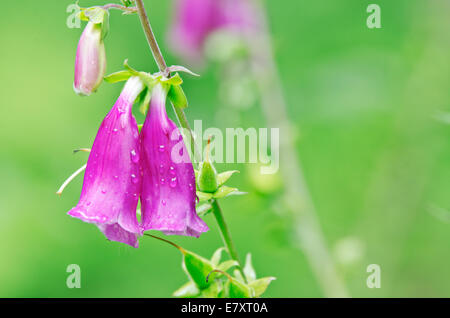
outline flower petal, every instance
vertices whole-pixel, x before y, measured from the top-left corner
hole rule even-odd
[[[141,198],[142,210],[142,230],[159,230],[167,234],[194,236],[198,237],[202,232],[206,232],[208,228],[204,221],[196,214],[195,207],[196,194],[194,170],[181,135],[177,127],[167,116],[165,105],[167,92],[161,85],[157,85],[153,91],[149,112],[141,132],[143,179]]]

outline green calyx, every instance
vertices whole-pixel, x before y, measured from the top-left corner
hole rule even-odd
[[[128,80],[131,76],[139,76],[146,87],[136,101],[141,105],[140,110],[144,115],[147,112],[152,90],[158,83],[167,87],[168,93],[168,98],[175,107],[183,109],[188,106],[188,100],[181,86],[183,81],[178,72],[184,72],[198,77],[198,75],[181,66],[171,66],[167,69],[169,73],[176,72],[168,78],[164,76],[163,72],[159,72],[152,74],[146,72],[138,71],[128,65],[128,60],[125,60],[124,64],[125,70],[119,71],[111,74],[104,77],[105,82],[114,83]]]
[[[236,170],[228,171],[218,174],[213,164],[210,159],[210,147],[211,141],[209,138],[207,146],[205,160],[199,164],[198,171],[195,171],[196,176],[197,191],[197,195],[200,201],[207,201],[211,199],[218,199],[223,198],[232,194],[242,194],[237,188],[233,188],[223,185],[234,173],[239,172]]]
[[[109,32],[109,14],[108,10],[98,6],[93,7],[85,8],[79,7],[79,16],[81,20],[90,22],[101,28],[102,32],[102,37],[101,35],[102,41],[106,37]]]

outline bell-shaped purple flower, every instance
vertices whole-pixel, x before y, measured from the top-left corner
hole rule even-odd
[[[255,8],[249,0],[177,0],[175,7],[174,21],[170,33],[170,41],[174,50],[180,55],[195,62],[202,58],[204,42],[211,33],[223,28],[239,32],[243,30],[254,29],[259,25]]]
[[[167,90],[159,83],[153,89],[148,115],[141,131],[142,161],[143,176],[141,198],[141,205],[142,217],[141,222],[142,230],[159,230],[168,235],[183,235],[199,237],[201,233],[207,231],[208,227],[205,223],[196,213],[195,207],[196,201],[195,174],[185,145],[180,132],[177,127],[168,117],[166,111],[166,104]]]
[[[101,124],[89,156],[85,173],[81,197],[76,207],[70,210],[68,214],[89,223],[96,224],[109,240],[121,242],[138,248],[138,237],[141,233],[136,214],[136,208],[138,203],[141,186],[140,143],[138,127],[131,111],[133,103],[143,87],[139,78],[133,76],[128,81],[115,104]]]
[[[75,62],[75,73],[73,86],[76,93],[82,95],[89,95],[97,89],[102,82],[106,71],[106,56],[104,43],[102,37],[102,24],[96,24],[89,21],[82,34],[78,44]]]

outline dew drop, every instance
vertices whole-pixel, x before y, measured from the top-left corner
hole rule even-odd
[[[170,182],[170,187],[172,187],[172,188],[176,187],[177,183],[177,178],[175,177],[171,179]]]
[[[159,168],[160,170],[160,174],[163,174],[164,172],[164,167],[165,169],[164,164],[160,164]]]
[[[130,155],[131,153],[131,158],[132,162],[137,163],[139,160],[139,154],[138,156],[136,152],[133,148],[133,150],[131,150]]]
[[[158,149],[160,153],[161,152],[164,152],[165,148],[165,146],[164,145],[160,145]]]
[[[176,174],[175,168],[172,166],[169,168],[169,173],[173,176],[177,175]]]
[[[164,185],[165,184],[165,180],[166,179],[162,178],[160,180],[161,185]]]
[[[138,179],[135,174],[131,174],[131,178],[133,183],[135,184],[138,183],[139,180]]]
[[[115,133],[117,133],[118,129],[116,128],[114,128],[113,131]]]

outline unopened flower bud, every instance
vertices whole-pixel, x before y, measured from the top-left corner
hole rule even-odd
[[[89,95],[99,87],[103,80],[106,70],[106,57],[105,48],[103,40],[103,23],[96,23],[89,21],[82,34],[78,44],[75,65],[74,89],[77,94],[84,95]]]

